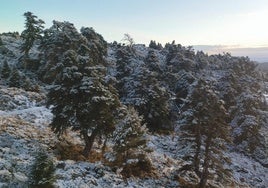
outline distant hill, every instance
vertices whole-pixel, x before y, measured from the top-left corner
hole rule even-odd
[[[259,63],[258,68],[259,70],[266,71],[268,72],[268,62],[264,62],[266,63]]]
[[[218,45],[195,45],[194,48],[195,49],[200,51],[201,50],[210,55],[215,54],[221,54],[224,52],[228,52],[232,54],[234,56],[248,56],[251,60],[256,61],[261,63],[268,62],[268,57],[267,50],[268,52],[268,47],[257,47],[245,48],[237,46]]]

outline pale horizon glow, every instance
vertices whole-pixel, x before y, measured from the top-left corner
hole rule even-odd
[[[74,24],[78,30],[83,26],[88,27],[92,27],[99,33],[109,42],[117,41],[120,42],[126,32],[130,34],[136,43],[142,43],[148,45],[151,39],[164,44],[174,40],[178,43],[187,46],[205,45],[216,46],[223,46],[227,49],[240,48],[264,48],[268,47],[268,26],[267,22],[268,14],[268,0],[224,0],[171,0],[167,1],[157,0],[117,0],[113,1],[109,0],[48,0],[44,1],[28,0],[10,0],[1,2],[0,13],[0,33],[17,31],[20,32],[24,30],[24,20],[23,13],[27,11],[33,12],[39,18],[46,22],[46,28],[50,27],[53,20],[64,21],[68,21]]]

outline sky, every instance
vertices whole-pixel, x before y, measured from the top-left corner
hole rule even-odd
[[[236,53],[235,49],[240,48],[247,52],[247,49],[257,50],[268,61],[268,0],[165,0],[167,1],[159,0],[0,0],[0,32],[17,31],[21,32],[24,28],[24,20],[23,13],[29,11],[46,22],[46,28],[51,26],[53,20],[62,21],[68,21],[72,23],[79,29],[83,26],[92,27],[105,38],[108,42],[121,41],[125,33],[130,34],[136,43],[143,43],[148,45],[150,40],[154,40],[163,44],[174,40],[178,43],[187,46],[196,46],[203,47],[210,46],[208,53],[212,53],[216,50],[222,51],[231,49]]]

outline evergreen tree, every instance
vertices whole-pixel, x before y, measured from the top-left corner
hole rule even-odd
[[[9,86],[12,87],[18,87],[18,89],[21,85],[21,76],[18,70],[14,68],[9,79]]]
[[[259,113],[261,104],[261,96],[252,93],[248,90],[239,95],[237,99],[236,98],[237,104],[237,108],[233,109],[232,114],[233,112],[235,116],[231,124],[233,125],[233,130],[234,142],[243,152],[246,151],[252,154],[258,147],[262,145],[261,143],[262,138],[260,132],[261,126],[264,122],[263,121],[260,117],[261,114]]]
[[[120,105],[116,90],[110,85],[106,84],[104,79],[105,73],[105,67],[98,65],[94,65],[94,62],[86,57],[79,56],[76,52],[70,50],[65,53],[62,62],[63,68],[58,75],[55,83],[56,85],[50,91],[48,95],[48,105],[54,105],[52,112],[54,116],[51,126],[54,132],[60,135],[69,127],[76,131],[79,131],[85,142],[84,154],[87,158],[96,137],[101,135],[108,136],[114,129],[116,121],[116,110]]]
[[[3,78],[7,79],[10,75],[11,71],[11,70],[7,62],[8,61],[4,61],[3,66],[1,71],[2,77]]]
[[[172,126],[171,125],[170,109],[169,96],[168,90],[163,87],[157,79],[157,74],[154,72],[149,70],[144,67],[138,67],[140,68],[135,70],[138,72],[133,74],[124,79],[124,84],[122,90],[125,90],[125,95],[121,97],[123,104],[134,106],[137,110],[144,118],[144,120],[150,130],[153,131],[171,130]]]
[[[265,104],[265,99],[263,99],[262,86],[259,74],[256,68],[256,64],[245,57],[234,57],[227,53],[223,55],[210,56],[211,62],[220,70],[227,70],[219,80],[216,86],[225,102],[225,107],[228,108],[230,116],[229,121],[232,128],[232,134],[234,146],[237,150],[250,156],[260,161],[264,161],[263,159],[267,157],[267,147],[264,137],[262,128],[267,124],[267,120],[263,115],[265,110],[263,108]]]
[[[103,39],[98,39],[99,36],[91,34],[93,38],[86,39],[81,33],[80,34],[71,22],[65,22],[53,21],[53,25],[48,29],[44,30],[44,36],[41,43],[40,47],[39,47],[42,52],[41,59],[41,65],[39,71],[39,75],[41,80],[46,83],[51,83],[55,81],[57,76],[62,69],[63,63],[62,65],[62,60],[65,53],[69,50],[77,51],[78,54],[85,56],[90,54],[90,57],[94,58],[94,61],[99,62],[98,56],[94,57],[95,55],[99,53],[102,55],[106,52],[99,51],[106,49],[101,49],[97,46],[101,45]],[[101,60],[100,63],[104,63]]]
[[[86,51],[88,51],[90,57],[93,58],[96,64],[101,64],[105,63],[106,65],[105,58],[106,54],[107,56],[107,50],[108,46],[107,43],[101,35],[95,32],[93,28],[83,27],[82,26],[81,31],[82,36],[86,37],[87,41],[89,41],[87,45],[88,46],[80,46],[80,54]]]
[[[25,29],[22,33],[21,36],[24,41],[24,43],[22,44],[21,51],[26,55],[24,56],[28,57],[30,49],[32,48],[35,40],[37,39],[41,39],[44,26],[43,27],[44,21],[42,20],[37,18],[33,13],[29,12],[25,12],[24,15],[24,16],[26,20],[25,25]]]
[[[157,75],[158,80],[163,80],[162,76],[161,75],[163,74],[164,70],[163,64],[162,66],[161,63],[155,51],[154,50],[150,50],[149,49],[148,54],[145,60],[146,65],[149,70],[155,72]]]
[[[29,185],[33,188],[37,187],[44,188],[54,188],[53,183],[55,180],[54,174],[55,170],[55,168],[52,160],[44,150],[39,150],[35,155],[35,159],[34,163],[31,168]]]
[[[152,40],[151,40],[149,44],[149,48],[151,48],[157,50],[162,50],[163,48],[161,44],[160,43],[156,43],[156,41]]]
[[[123,46],[118,49],[116,49],[116,78],[118,81],[117,86],[118,92],[119,90],[120,97],[125,96],[127,91],[124,88],[125,81],[128,76],[130,76],[130,75],[133,70],[131,65],[132,57],[135,57],[135,53],[129,48],[127,48]]]
[[[129,165],[137,167],[139,165],[144,167],[139,169],[146,171],[146,170],[150,171],[151,164],[146,155],[150,151],[147,146],[147,142],[146,133],[147,129],[145,125],[142,125],[142,117],[137,114],[136,110],[132,107],[131,107],[121,109],[121,119],[118,124],[113,134],[114,142],[113,150],[115,154],[115,159],[114,163],[119,167],[123,168],[123,173],[128,172],[127,176],[134,175],[136,174],[131,174],[128,169]]]
[[[156,49],[157,49],[157,45],[155,41],[153,40],[151,40],[149,44],[149,48]]]
[[[163,68],[160,64],[158,59],[156,55],[153,51],[149,51],[148,56],[144,59],[140,60],[141,58],[136,53],[125,46],[118,48],[116,55],[117,59],[116,65],[117,71],[116,77],[118,81],[117,87],[119,91],[120,97],[123,104],[132,106],[144,117],[144,121],[147,125],[150,130],[154,131],[171,130],[171,118],[169,98],[169,90],[166,89],[160,81],[161,79],[161,73],[163,72]]]
[[[206,183],[209,177],[209,168],[213,169],[219,174],[224,174],[228,175],[229,171],[226,169],[224,169],[224,164],[229,161],[227,157],[223,155],[226,148],[226,143],[230,141],[229,133],[230,129],[228,124],[226,122],[227,116],[226,111],[224,107],[222,102],[215,93],[203,80],[199,80],[197,84],[187,100],[188,101],[184,106],[188,109],[183,112],[184,123],[181,129],[185,131],[184,138],[188,143],[192,144],[193,149],[194,153],[190,158],[192,158],[192,165],[195,171],[200,178],[199,188],[203,188],[206,187]]]

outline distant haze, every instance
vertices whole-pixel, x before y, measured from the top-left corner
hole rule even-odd
[[[213,54],[222,54],[223,52],[230,53],[234,56],[248,56],[251,60],[259,62],[268,62],[268,47],[260,47],[248,48],[244,48],[237,46],[233,46],[215,45],[197,45],[193,48],[197,51],[201,51],[201,50],[210,55]]]

